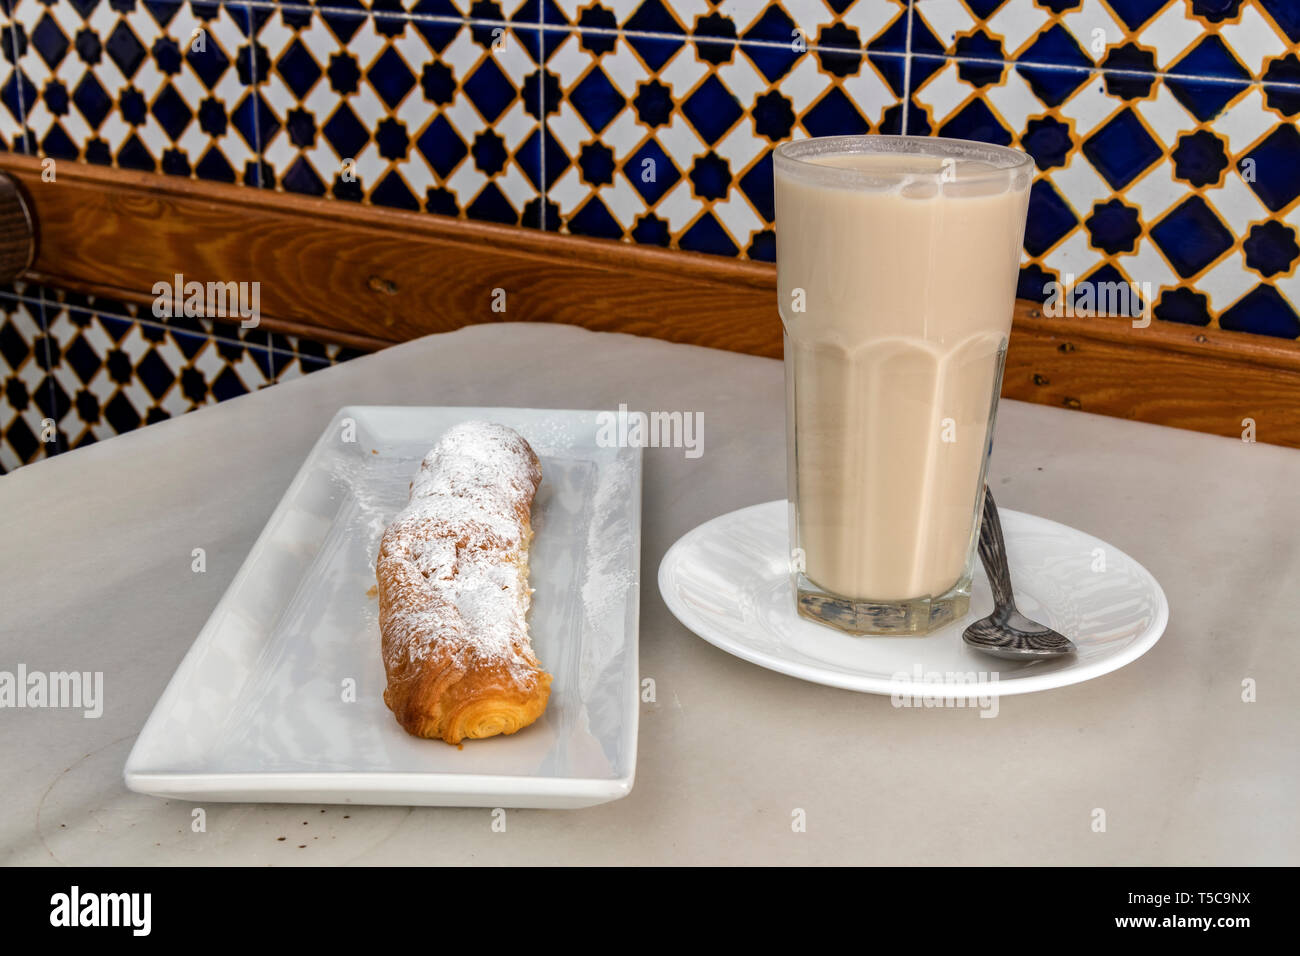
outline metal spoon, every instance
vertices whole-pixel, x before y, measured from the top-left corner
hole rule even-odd
[[[1075,652],[1077,647],[1067,638],[1055,631],[1025,617],[1016,609],[998,512],[990,491],[986,486],[978,550],[994,596],[995,608],[992,614],[971,624],[963,633],[964,642],[982,652],[1001,658],[1020,660],[1055,657]]]

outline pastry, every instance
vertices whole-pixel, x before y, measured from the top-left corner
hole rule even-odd
[[[388,679],[383,699],[402,727],[413,735],[458,743],[464,739],[512,734],[534,722],[546,709],[552,677],[542,668],[531,647],[526,617],[532,595],[528,585],[528,551],[532,535],[530,509],[542,475],[538,458],[524,438],[507,426],[474,420],[451,427],[425,458],[410,488],[409,503],[383,534],[376,563],[383,659]]]

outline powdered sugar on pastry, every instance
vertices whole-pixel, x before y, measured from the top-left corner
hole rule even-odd
[[[380,586],[380,622],[389,688],[384,697],[406,729],[422,736],[447,736],[447,725],[460,710],[482,711],[493,695],[517,698],[540,698],[543,709],[550,679],[536,659],[529,640],[526,617],[530,602],[527,556],[531,536],[530,507],[542,475],[536,455],[519,433],[501,425],[473,420],[452,427],[424,459],[411,486],[409,503],[382,536],[376,568]],[[469,728],[460,736],[489,736]],[[491,733],[514,732],[508,725]]]

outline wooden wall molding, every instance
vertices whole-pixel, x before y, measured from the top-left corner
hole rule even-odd
[[[27,279],[151,306],[154,284],[180,273],[189,281],[259,281],[263,327],[364,348],[375,348],[470,324],[499,321],[559,322],[771,357],[782,353],[781,329],[775,306],[775,269],[766,264],[449,219],[443,217],[72,163],[59,163],[56,182],[43,182],[40,161],[5,153],[0,162],[26,189],[39,233],[39,247]],[[1241,438],[1244,418],[1255,420],[1257,441],[1300,447],[1300,342],[1153,321],[1148,328],[1134,328],[1127,319],[1042,317],[1035,302],[1016,305],[1003,392],[1008,397]],[[495,289],[505,289],[506,312],[493,311]]]

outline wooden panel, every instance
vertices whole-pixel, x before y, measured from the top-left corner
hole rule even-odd
[[[260,306],[265,327],[371,347],[476,323],[499,321],[555,321],[780,357],[780,329],[773,302],[771,268],[760,265],[405,212],[68,163],[59,165],[57,183],[41,183],[39,164],[27,157],[3,156],[0,163],[28,187],[42,239],[30,276],[40,281],[152,304],[152,285],[180,273],[189,281],[260,281]],[[505,291],[505,313],[492,310],[498,288]]]
[[[69,163],[59,165],[57,183],[42,182],[37,160],[3,154],[0,164],[24,184],[31,199],[41,243],[29,279],[150,305],[153,285],[180,272],[189,281],[259,281],[264,327],[371,349],[476,322],[548,320],[778,358],[782,351],[773,266],[446,218]],[[1255,419],[1258,440],[1300,447],[1300,343],[1158,322],[1137,330],[1127,320],[1041,317],[1035,303],[1020,302],[1016,308],[1003,393],[1014,398],[1239,437],[1244,417]]]
[[[1256,441],[1300,447],[1300,349],[1291,341],[1154,321],[1145,329],[1133,328],[1128,319],[1094,318],[1053,319],[1041,317],[1036,303],[1018,302],[1001,393],[1006,397],[1240,438],[1247,418],[1254,420]]]

